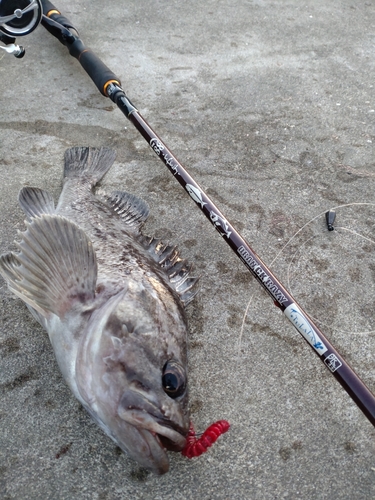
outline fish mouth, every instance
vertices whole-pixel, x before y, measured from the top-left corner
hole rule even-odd
[[[122,411],[119,415],[121,418],[139,429],[147,431],[154,437],[157,438],[159,445],[170,451],[181,451],[184,447],[186,443],[186,438],[182,432],[172,428],[170,422],[169,425],[164,421],[160,423],[160,419],[156,419],[155,415],[146,412],[142,409],[133,409]]]
[[[181,428],[179,425],[164,417],[158,408],[149,401],[146,400],[148,404],[137,407],[125,408],[120,406],[118,413],[121,419],[134,427],[142,441],[142,445],[139,446],[138,456],[134,456],[134,458],[156,474],[163,474],[169,471],[169,460],[166,451],[172,451],[179,452],[185,447],[187,431]],[[145,410],[144,406],[148,407]]]

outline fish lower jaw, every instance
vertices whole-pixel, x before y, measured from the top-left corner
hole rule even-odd
[[[160,447],[164,450],[177,451],[181,451],[184,447],[186,443],[186,438],[181,434],[170,426],[159,423],[154,416],[144,410],[133,408],[125,410],[123,408],[119,413],[120,418],[124,420],[135,427],[140,431],[147,431],[157,442]]]
[[[138,428],[139,435],[142,437],[143,445],[148,448],[147,453],[141,456],[133,456],[141,465],[156,474],[161,475],[169,471],[169,461],[166,448],[163,445],[159,435],[154,432]]]

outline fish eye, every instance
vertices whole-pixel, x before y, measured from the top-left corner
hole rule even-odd
[[[185,391],[186,387],[186,377],[185,372],[182,366],[177,362],[169,360],[164,366],[162,378],[162,382],[163,388],[166,394],[173,399],[177,398],[182,395]]]

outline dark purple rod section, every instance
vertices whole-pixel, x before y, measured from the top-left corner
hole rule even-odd
[[[375,427],[375,398],[372,393],[330,343],[321,331],[278,280],[224,216],[210,199],[177,160],[166,146],[137,111],[133,111],[128,117],[133,124],[146,140],[154,151],[165,164],[178,181],[185,189],[228,244],[274,301],[276,305],[280,308],[299,332],[315,351],[333,375],[340,383]]]
[[[298,304],[294,299],[224,216],[148,124],[129,100],[121,87],[120,81],[91,50],[85,47],[73,26],[48,0],[42,0],[44,15],[42,21],[43,26],[62,43],[67,46],[72,56],[76,58],[94,82],[100,92],[112,100],[132,123],[182,186],[232,249],[290,321],[317,354],[325,365],[375,427],[375,397],[353,370],[339,354],[320,330]]]

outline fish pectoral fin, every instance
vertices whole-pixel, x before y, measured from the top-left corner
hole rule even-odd
[[[40,305],[42,303],[38,299],[38,297],[34,297],[27,289],[23,290],[22,283],[23,280],[22,275],[21,264],[17,257],[14,253],[0,255],[0,273],[7,282],[9,289],[31,307],[44,317],[48,317],[49,312]],[[37,294],[38,290],[36,290]]]
[[[125,223],[137,233],[138,233],[141,227],[148,218],[149,208],[145,202],[136,196],[124,191],[114,191],[106,198],[106,202],[121,219]]]
[[[92,244],[82,229],[69,220],[57,215],[42,215],[27,222],[27,230],[21,234],[22,240],[17,245],[20,250],[18,254],[10,253],[0,256],[0,272],[7,282],[10,289],[25,302],[46,318],[51,312],[61,317],[71,308],[74,302],[78,301],[82,303],[94,299],[97,274],[97,266],[95,254]]]
[[[40,325],[46,329],[47,329],[46,320],[46,315],[39,312],[28,304],[26,302],[26,305],[29,310],[31,314],[34,318]],[[49,314],[48,312],[47,315]]]
[[[38,188],[29,187],[25,187],[20,190],[19,196],[19,203],[22,209],[27,216],[27,220],[30,221],[35,217],[39,217],[43,214],[51,214],[51,215],[55,213],[55,208],[54,201],[52,197],[48,192]]]

